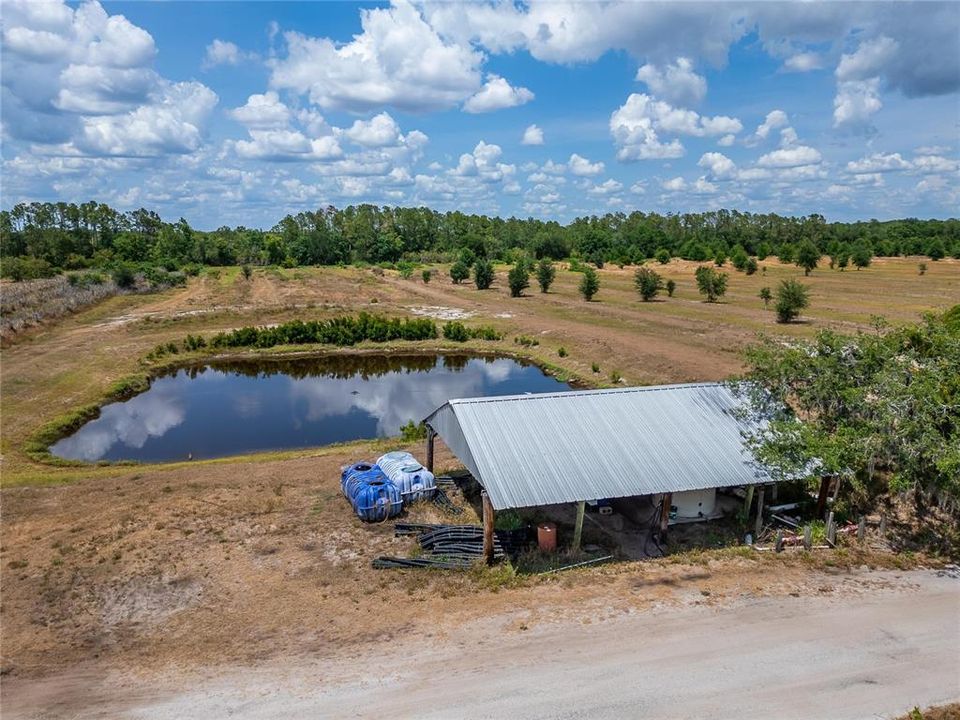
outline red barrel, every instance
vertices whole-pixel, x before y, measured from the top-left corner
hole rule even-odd
[[[555,551],[557,546],[557,540],[556,525],[552,521],[538,525],[538,542],[540,551],[550,552]]]

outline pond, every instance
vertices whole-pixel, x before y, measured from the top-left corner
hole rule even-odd
[[[509,358],[473,357],[462,355],[340,355],[320,358],[212,363],[208,366],[180,369],[155,379],[148,390],[126,401],[104,405],[98,417],[50,447],[51,454],[62,458],[89,461],[131,460],[149,462],[212,458],[251,452],[301,448],[346,441],[399,435],[400,427],[412,419],[417,422],[451,398],[563,391],[570,386],[547,375],[537,366]]]

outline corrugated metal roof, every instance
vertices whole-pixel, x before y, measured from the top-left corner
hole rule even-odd
[[[743,431],[755,428],[734,414],[740,402],[727,385],[716,383],[673,385],[449,400],[425,420],[486,489],[494,507],[499,509],[760,483],[772,481],[743,443]]]

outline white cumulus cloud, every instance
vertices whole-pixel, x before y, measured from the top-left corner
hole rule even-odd
[[[692,60],[681,56],[672,64],[661,66],[648,63],[640,67],[636,75],[636,80],[645,83],[653,95],[664,99],[676,105],[694,105],[700,102],[706,94],[707,86],[705,78],[694,71]]]
[[[464,110],[469,113],[484,113],[517,106],[524,104],[534,99],[534,93],[524,87],[513,87],[502,77],[491,74],[484,85],[478,92],[467,99],[463,106]]]
[[[521,142],[524,145],[544,145],[544,135],[542,129],[535,124],[532,124],[525,129]]]
[[[594,176],[603,173],[605,166],[603,162],[592,162],[576,153],[574,153],[569,157],[568,166],[571,173],[578,176]]]

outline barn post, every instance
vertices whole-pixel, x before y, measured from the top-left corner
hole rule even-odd
[[[671,502],[672,504],[672,493],[663,493],[660,517],[660,527],[659,527],[661,539],[665,539],[667,534],[669,521]]]
[[[579,551],[581,542],[583,522],[585,513],[585,501],[579,501],[577,505],[577,511],[572,550]]]
[[[492,565],[494,561],[494,529],[495,515],[493,507],[486,490],[481,491],[483,530],[483,558],[487,565]]]
[[[760,485],[758,494],[757,509],[754,535],[755,541],[759,539],[759,536],[762,529],[763,522],[763,513],[765,486]]]
[[[745,499],[743,512],[743,516],[746,522],[749,518],[751,508],[755,489],[754,485],[749,485],[747,488]]]
[[[825,475],[821,477],[821,482],[818,497],[816,511],[816,518],[823,518],[825,515],[827,499],[832,479],[831,475]]]
[[[436,434],[433,429],[428,426],[427,431],[426,467],[431,473],[434,471],[434,442]]]

